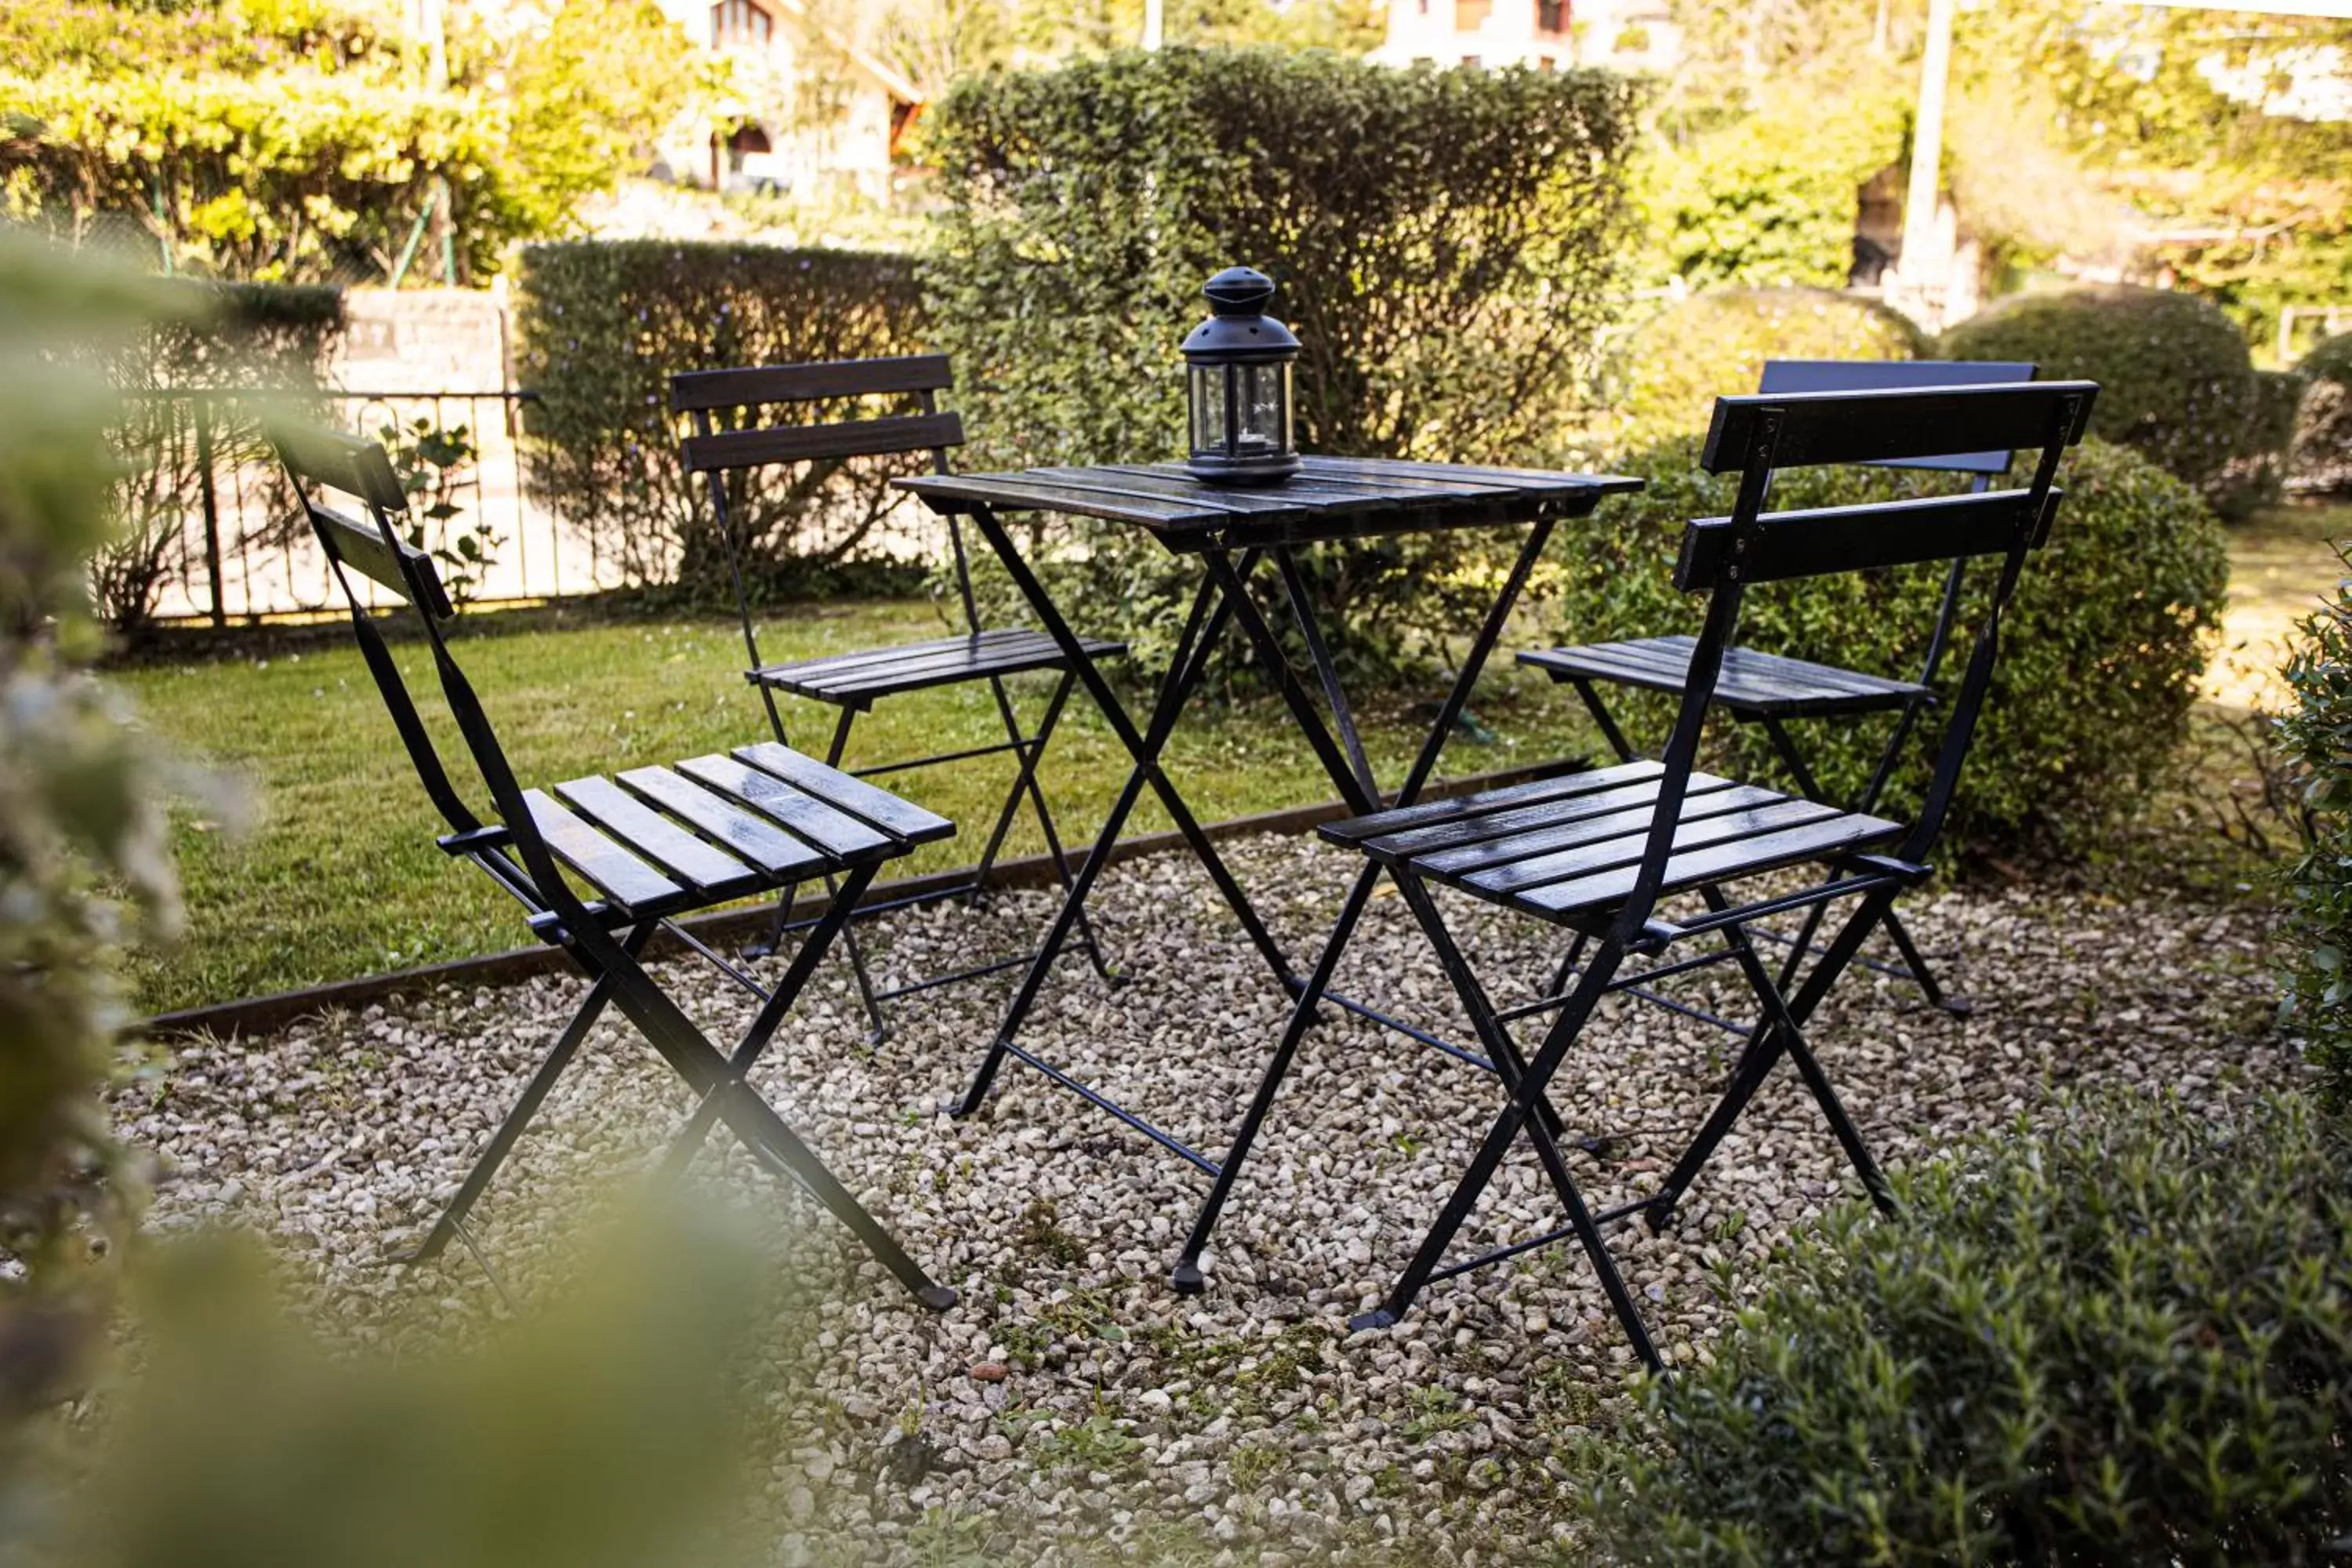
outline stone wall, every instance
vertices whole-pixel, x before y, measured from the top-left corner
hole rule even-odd
[[[351,391],[408,394],[432,392],[490,393],[509,389],[510,357],[505,290],[353,289],[345,293],[347,329],[330,367],[334,384]]]

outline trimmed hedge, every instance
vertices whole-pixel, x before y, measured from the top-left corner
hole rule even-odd
[[[588,533],[635,584],[681,584],[697,593],[729,593],[726,560],[705,489],[680,468],[677,425],[668,412],[668,377],[678,371],[908,353],[923,347],[924,313],[911,262],[897,255],[739,244],[631,240],[536,245],[523,250],[515,297],[519,381],[540,395],[530,410],[525,459],[530,483],[561,518]],[[887,479],[911,469],[912,459],[802,466],[790,471],[729,476],[730,504],[767,586],[782,586],[855,558],[882,516],[900,501]],[[806,405],[807,419],[843,419],[884,410],[835,399]]]
[[[1722,289],[1700,294],[1661,312],[1634,336],[1616,373],[1624,388],[1616,410],[1630,439],[1645,441],[1705,431],[1716,396],[1755,391],[1767,359],[1887,361],[1921,358],[1927,339],[1907,318],[1873,300],[1827,288]]]
[[[185,302],[184,312],[154,321],[136,339],[107,354],[107,373],[113,385],[128,394],[111,437],[123,466],[110,489],[115,531],[94,552],[89,565],[91,595],[102,617],[118,635],[134,637],[148,629],[166,586],[194,577],[200,564],[189,521],[200,513],[202,481],[193,402],[149,395],[174,388],[266,389],[296,395],[319,386],[345,321],[342,293],[331,287],[185,282],[159,285],[158,299]],[[225,477],[244,465],[261,465],[272,487],[283,487],[268,456],[254,409],[226,402],[215,405],[215,472]],[[265,510],[278,520],[247,540],[224,539],[226,551],[276,533],[290,512],[290,495]]]
[[[1988,852],[2017,847],[2072,852],[2144,795],[2181,740],[2223,604],[2228,571],[2223,531],[2193,491],[2130,451],[2093,439],[2071,455],[2060,479],[2066,493],[2049,545],[2032,560],[2004,624],[2002,656],[1948,827],[1954,840]],[[1648,481],[1646,491],[1611,502],[1600,526],[1580,535],[1562,593],[1563,642],[1695,632],[1701,605],[1672,586],[1671,569],[1685,519],[1728,512],[1738,476],[1701,472],[1696,437],[1660,444],[1611,464]],[[1921,667],[1946,574],[1939,564],[1769,585],[1748,593],[1738,637],[1742,645],[1872,672],[1912,678]],[[1798,509],[1954,489],[1955,477],[1885,468],[1788,469],[1775,479],[1774,505]],[[1798,741],[1835,798],[1849,798],[1865,785],[1888,733],[1886,721],[1801,723]],[[1778,778],[1781,769],[1757,727],[1720,722],[1710,737],[1734,771]],[[1656,745],[1672,720],[1664,700],[1612,689],[1605,694],[1636,746]],[[1942,731],[1934,711],[1915,728],[1916,756],[1898,773],[1890,802],[1906,810]],[[1967,651],[1961,645],[1937,677],[1947,692],[1959,680]],[[1989,586],[1991,572],[1979,568],[1977,588]]]
[[[1759,1289],[1706,1364],[1645,1385],[1640,1412],[1618,1441],[1583,1445],[1597,1560],[1633,1564],[2308,1563],[2338,1561],[2352,1516],[2352,1139],[2293,1096],[2236,1104],[2118,1097],[2060,1104],[1895,1178],[1903,1215],[1889,1222],[1849,1203],[1775,1254]]]
[[[2352,332],[2324,340],[2308,353],[2295,368],[2307,386],[2298,413],[2290,463],[2291,475],[2300,483],[2322,489],[2352,489]]]
[[[1181,457],[1184,398],[1180,339],[1207,310],[1199,290],[1211,273],[1237,261],[1264,267],[1280,284],[1273,308],[1303,339],[1295,398],[1301,449],[1327,454],[1536,462],[1562,455],[1612,302],[1627,215],[1624,168],[1640,88],[1612,73],[1391,69],[1331,55],[1173,48],[1118,53],[1042,71],[995,72],[960,82],[929,121],[928,156],[939,166],[946,206],[929,273],[941,345],[955,354],[979,461],[1002,465]],[[1465,534],[1319,549],[1305,563],[1341,658],[1360,672],[1396,673],[1466,627],[1484,598],[1491,542]],[[1148,660],[1171,642],[1195,574],[1132,530],[1055,524],[1052,571],[1089,628],[1131,638]]]
[[[2133,447],[2218,502],[2239,504],[2223,479],[2228,464],[2250,448],[2247,439],[2263,401],[2248,351],[2236,327],[2215,305],[2189,294],[2127,286],[2103,286],[2017,296],[1948,330],[1936,346],[1939,358],[2033,361],[2042,380],[2086,378],[2102,385],[2093,416],[2095,435]]]
[[[2298,775],[2305,836],[2304,852],[2287,873],[2286,984],[2282,1019],[2303,1038],[2305,1051],[2322,1070],[2323,1095],[2334,1110],[2352,1109],[2352,580],[2347,580],[2302,625],[2284,674],[2295,700],[2277,723],[2278,742]],[[2352,558],[2339,543],[2347,574],[2352,574]]]

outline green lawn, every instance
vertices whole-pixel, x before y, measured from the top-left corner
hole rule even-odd
[[[176,831],[188,908],[187,934],[172,951],[138,957],[138,1002],[163,1012],[524,944],[516,908],[473,870],[449,863],[432,844],[439,828],[352,644],[341,637],[297,654],[126,668],[112,676],[171,748],[238,777],[254,820],[235,835],[192,809],[179,812]],[[536,616],[520,631],[487,617],[464,640],[461,656],[526,784],[677,759],[766,737],[756,698],[740,679],[740,642],[723,620],[600,621],[577,613]],[[1171,750],[1170,767],[1205,821],[1330,797],[1332,791],[1285,713],[1270,702],[1192,709]],[[1475,710],[1494,742],[1455,742],[1442,771],[1465,773],[1551,757],[1589,743],[1572,700],[1503,659],[1492,665]],[[871,761],[986,743],[1001,736],[985,687],[962,687],[894,699],[860,721],[851,757]],[[1090,837],[1127,773],[1125,753],[1082,694],[1074,697],[1045,773],[1066,839]],[[762,652],[779,659],[940,635],[944,629],[928,605],[885,602],[808,610],[772,625]],[[959,822],[961,835],[913,858],[909,870],[966,863],[975,855],[1012,770],[1007,757],[893,776],[891,785]],[[1361,713],[1375,763],[1393,781],[1425,727],[1399,701]],[[797,744],[821,753],[834,711],[805,704],[786,714]],[[403,671],[435,691],[423,647],[398,647]],[[1008,852],[1041,850],[1034,823],[1022,823]],[[1149,797],[1130,833],[1166,826]],[[1045,680],[1019,682],[1031,715],[1043,704]],[[457,771],[464,754],[452,744],[444,753]]]
[[[322,629],[305,653],[122,669],[113,676],[172,748],[240,777],[255,821],[239,836],[184,810],[176,829],[189,911],[187,936],[172,951],[138,959],[139,1002],[161,1012],[520,945],[526,936],[510,902],[432,847],[438,827],[349,637]],[[562,611],[485,619],[467,629],[462,654],[526,784],[677,759],[765,737],[756,699],[740,679],[740,649],[732,626],[719,618],[615,621]],[[2352,532],[2352,509],[2308,505],[2280,509],[2232,532],[2233,591],[2224,649],[2208,680],[2217,716],[2267,695],[2285,630],[2339,574],[2326,538]],[[1231,707],[1197,702],[1177,732],[1170,764],[1197,811],[1210,821],[1331,796],[1328,784],[1280,707],[1264,700]],[[1493,743],[1456,739],[1442,771],[1466,773],[1595,747],[1572,700],[1499,658],[1490,668],[1474,710]],[[954,688],[891,700],[861,721],[852,757],[870,761],[986,743],[999,737],[985,688]],[[1083,695],[1075,700],[1047,764],[1046,782],[1070,842],[1089,837],[1126,773],[1127,757]],[[765,651],[781,658],[938,636],[945,629],[928,605],[889,601],[807,609],[771,624]],[[909,870],[966,863],[977,851],[1011,769],[1003,758],[894,776],[892,785],[959,822],[963,834],[913,858]],[[1362,710],[1368,745],[1385,779],[1395,779],[1424,726],[1400,698]],[[802,704],[786,717],[803,748],[822,752],[833,711]],[[432,688],[421,646],[400,647],[403,668]],[[1130,833],[1168,826],[1149,795]],[[1017,825],[1010,854],[1043,848],[1026,819]],[[1539,640],[1544,627],[1531,621],[1505,637],[1505,648]],[[1019,682],[1032,715],[1044,700],[1043,681]]]

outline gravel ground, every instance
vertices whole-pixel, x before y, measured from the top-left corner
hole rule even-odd
[[[829,963],[756,1075],[766,1093],[963,1304],[941,1318],[914,1308],[821,1216],[791,1222],[799,1298],[772,1350],[780,1438],[759,1503],[786,1563],[845,1554],[908,1561],[1097,1559],[1108,1546],[1277,1561],[1381,1552],[1467,1563],[1554,1550],[1564,1435],[1607,1416],[1634,1364],[1580,1252],[1558,1247],[1433,1287],[1400,1328],[1350,1337],[1344,1320],[1384,1291],[1496,1109],[1498,1086],[1469,1067],[1342,1014],[1314,1031],[1223,1222],[1208,1294],[1179,1299],[1164,1277],[1206,1184],[1193,1170],[1014,1063],[981,1116],[959,1122],[933,1113],[966,1082],[1006,992],[960,986],[898,1005],[891,1039],[869,1053],[844,965]],[[124,1132],[161,1158],[157,1227],[226,1218],[267,1231],[299,1260],[320,1310],[345,1324],[427,1303],[444,1315],[494,1312],[499,1296],[467,1260],[404,1275],[374,1264],[427,1224],[581,991],[577,981],[442,993],[233,1045],[192,1044],[116,1108]],[[2130,1084],[2216,1096],[2294,1070],[2273,1032],[2259,914],[2179,903],[2118,908],[2023,889],[1918,900],[1906,918],[1977,1006],[1966,1020],[1926,1008],[1908,987],[1855,969],[1815,1021],[1818,1051],[1874,1147],[1890,1165],[2021,1114],[2068,1084]],[[1024,1041],[1207,1150],[1221,1149],[1282,1021],[1280,996],[1189,855],[1117,867],[1093,908],[1126,982],[1114,991],[1074,959],[1047,991]],[[1670,1357],[1698,1360],[1771,1243],[1852,1188],[1832,1138],[1790,1069],[1781,1068],[1663,1237],[1621,1226],[1616,1251]],[[608,1023],[593,1037],[481,1210],[479,1243],[510,1287],[621,1172],[643,1169],[682,1115],[686,1099],[636,1037]],[[1596,1206],[1646,1192],[1717,1091],[1729,1037],[1630,998],[1615,998],[1559,1076],[1554,1098],[1575,1131],[1607,1142],[1571,1160]],[[1470,1031],[1400,900],[1382,897],[1341,969],[1342,990],[1464,1040]],[[1239,843],[1231,859],[1292,952],[1310,952],[1334,912],[1352,859],[1310,837]],[[887,972],[918,974],[1023,942],[1052,908],[1045,894],[1001,895],[983,914],[936,908],[868,926]],[[1528,995],[1549,969],[1546,929],[1457,901],[1455,931],[1503,1001]],[[1456,1252],[1550,1228],[1558,1212],[1524,1144],[1483,1202]],[[749,1021],[749,1000],[701,971],[665,970],[724,1045]],[[704,1162],[781,1214],[802,1206],[738,1157]],[[1706,976],[1677,981],[1677,995],[1738,1005]]]

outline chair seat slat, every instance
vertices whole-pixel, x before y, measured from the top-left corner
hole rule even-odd
[[[677,771],[703,782],[728,797],[775,821],[829,855],[845,861],[866,860],[893,853],[898,847],[893,839],[874,826],[768,773],[729,756],[713,754],[679,762]]]
[[[1894,679],[1752,649],[1727,647],[1714,695],[1724,708],[1784,716],[1856,712],[1898,707],[1913,698],[1929,696],[1928,689],[1915,682]],[[1685,635],[1628,642],[1587,645],[1521,653],[1518,662],[1551,673],[1555,679],[1583,677],[1672,693],[1685,689],[1695,640]]]
[[[712,791],[667,768],[648,767],[621,773],[616,779],[622,785],[711,837],[776,880],[813,876],[835,868],[836,862],[817,847],[785,832],[763,817],[747,812]]]
[[[760,683],[821,700],[862,705],[881,697],[986,678],[1063,668],[1067,663],[1058,645],[1044,634],[1028,631],[974,647],[965,639],[951,639],[951,647],[922,646],[887,656],[880,654],[853,665],[809,673],[795,666],[770,667],[756,673]],[[1123,643],[1087,638],[1083,644],[1090,658],[1114,658],[1127,651]]]
[[[1031,639],[1040,635],[1025,628],[1006,627],[986,629],[974,636],[953,636],[915,643],[860,648],[764,666],[758,673],[788,673],[812,675],[850,671],[939,652],[997,647],[1012,641]]]
[[[1637,865],[1646,846],[1650,823],[1644,821],[1621,837],[1584,845],[1462,878],[1463,882],[1490,893],[1513,893],[1549,884],[1587,878],[1601,872]],[[1718,816],[1678,820],[1674,840],[1676,850],[1733,841],[1839,816],[1835,807],[1786,796]]]
[[[1835,814],[1817,821],[1759,836],[1677,853],[1666,862],[1664,891],[1670,893],[1739,876],[1751,875],[1894,837],[1902,831],[1898,825],[1862,815]],[[1513,901],[1526,910],[1554,917],[1607,906],[1623,899],[1632,891],[1638,868],[1628,867],[1578,880],[1551,884],[1517,896]]]
[[[1655,777],[1663,771],[1657,763],[1646,759],[1605,768],[1588,770],[1387,810],[1325,826],[1320,833],[1336,842],[1355,843],[1431,825],[1550,800],[1566,799]]]
[[[595,889],[635,918],[666,913],[687,900],[686,889],[609,838],[541,791],[527,789],[521,795],[538,831],[554,855],[579,872]]]
[[[1493,840],[1415,857],[1415,865],[1435,875],[1465,877],[1551,853],[1629,837],[1636,840],[1633,849],[1636,855],[1654,816],[1654,802],[1505,836]],[[1769,806],[1787,798],[1757,786],[1727,784],[1720,789],[1694,793],[1685,801],[1681,821],[1696,822]]]
[[[841,772],[772,741],[738,748],[733,755],[823,801],[872,823],[909,846],[953,837],[954,823],[880,788]]]
[[[657,813],[608,778],[593,776],[567,781],[555,786],[556,795],[625,847],[708,896],[729,897],[758,889],[767,881],[761,872]]]
[[[1556,827],[1655,801],[1658,792],[1654,779],[1582,795],[1565,800],[1549,800],[1382,836],[1365,844],[1369,851],[1391,858],[1409,856],[1416,859],[1545,828]],[[1696,774],[1689,787],[1694,795],[1730,789],[1730,781]]]

